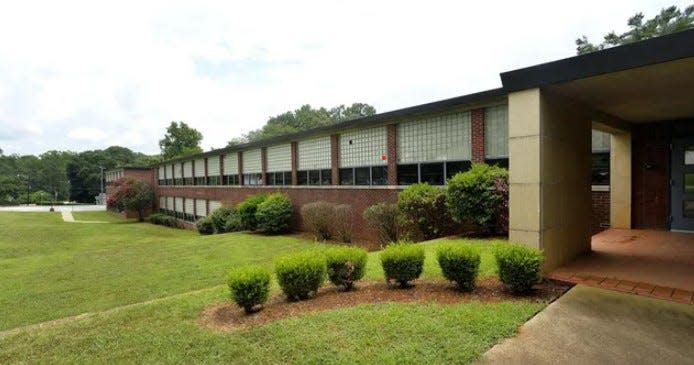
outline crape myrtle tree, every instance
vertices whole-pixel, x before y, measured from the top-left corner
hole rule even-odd
[[[151,208],[154,198],[154,192],[152,186],[148,183],[143,181],[135,180],[131,178],[121,178],[113,183],[112,190],[107,200],[107,208],[122,211],[129,210],[138,212],[138,220],[143,222],[147,209]]]
[[[612,47],[631,43],[643,40],[689,29],[694,27],[694,5],[690,5],[682,11],[676,6],[671,6],[662,10],[659,14],[650,19],[644,21],[644,14],[640,12],[629,18],[627,23],[630,29],[622,34],[617,34],[613,31],[605,35],[603,43],[597,44],[592,44],[584,34],[575,41],[577,47],[576,50],[579,55],[593,52]]]

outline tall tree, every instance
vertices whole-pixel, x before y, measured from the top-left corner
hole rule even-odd
[[[178,122],[172,121],[167,129],[164,138],[159,141],[159,145],[161,150],[161,154],[164,159],[168,159],[188,155],[202,152],[202,148],[200,147],[200,143],[203,137],[201,133],[195,129],[190,127],[184,122]]]
[[[682,11],[676,6],[671,6],[662,10],[659,14],[652,18],[644,21],[644,14],[640,12],[628,19],[628,25],[630,29],[626,32],[618,35],[613,31],[605,35],[603,43],[597,44],[592,44],[584,34],[575,41],[577,48],[577,54],[584,54],[620,45],[626,44],[681,31],[694,27],[694,5],[690,5]]]
[[[262,128],[252,131],[240,137],[236,137],[229,141],[227,146],[232,146],[256,141],[268,138],[300,131],[308,129],[346,121],[372,115],[376,113],[376,109],[371,105],[363,103],[354,103],[349,106],[342,105],[329,109],[322,107],[315,109],[308,104],[302,106],[298,109],[280,114],[269,118],[266,123]]]

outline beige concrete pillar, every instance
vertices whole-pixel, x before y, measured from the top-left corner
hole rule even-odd
[[[610,148],[610,223],[611,227],[629,229],[631,228],[632,159],[631,144],[631,133],[627,132],[611,133]]]
[[[551,270],[590,250],[591,197],[590,186],[590,167],[591,161],[590,138],[591,125],[589,113],[578,106],[538,89],[531,89],[509,94],[510,224],[510,240],[543,250],[545,257],[545,271]]]

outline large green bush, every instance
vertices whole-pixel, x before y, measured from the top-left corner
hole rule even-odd
[[[293,211],[292,203],[290,199],[286,194],[280,193],[272,193],[263,202],[258,205],[256,212],[257,227],[261,232],[273,234],[287,232],[290,230]]]
[[[303,251],[282,256],[276,260],[274,266],[276,277],[281,288],[289,300],[301,300],[308,299],[309,295],[316,292],[324,282],[327,270],[325,257],[318,252],[312,251]]]
[[[385,244],[391,242],[397,242],[399,238],[399,225],[400,215],[397,204],[393,203],[382,202],[371,206],[364,210],[363,217],[369,227],[377,231],[381,243]]]
[[[500,280],[510,288],[513,293],[520,294],[529,292],[532,288],[541,278],[541,272],[544,259],[542,251],[521,245],[513,244],[498,244],[495,248],[495,256]]]
[[[439,237],[446,231],[450,229],[452,221],[446,205],[446,195],[445,190],[425,183],[419,183],[410,186],[399,193],[398,198],[398,207],[405,221],[417,227],[422,234],[425,240],[429,240]]]
[[[447,197],[447,204],[453,219],[459,222],[469,222],[477,225],[486,233],[492,232],[497,225],[497,217],[503,197],[496,192],[496,179],[501,178],[508,179],[508,171],[500,167],[474,163],[469,171],[459,173],[448,180]]]
[[[461,290],[471,290],[474,288],[475,280],[478,274],[481,258],[477,249],[470,245],[464,244],[446,243],[439,246],[437,250],[437,260],[445,278],[456,283]]]
[[[334,207],[335,211],[335,220],[333,226],[334,233],[333,233],[336,238],[345,243],[350,243],[352,240],[353,225],[354,217],[354,211],[351,205],[345,204],[339,204]]]
[[[368,256],[365,249],[357,247],[333,247],[326,250],[325,255],[326,256],[328,279],[337,286],[341,286],[348,291],[353,288],[353,283],[363,278]]]
[[[252,313],[255,306],[266,302],[269,296],[270,282],[271,277],[269,271],[263,267],[255,266],[244,266],[232,270],[229,275],[228,284],[231,296],[234,301],[248,313]]]
[[[223,233],[228,232],[226,228],[226,223],[230,218],[232,216],[236,214],[233,208],[229,207],[220,207],[212,212],[209,216],[212,222],[217,233]]]
[[[408,282],[418,278],[422,274],[425,256],[424,247],[413,243],[397,243],[387,247],[381,252],[380,257],[386,280],[389,282],[393,280],[398,283],[400,287],[408,287]]]
[[[333,229],[331,229],[336,219],[335,212],[335,205],[331,203],[323,201],[318,201],[302,205],[301,211],[302,219],[304,227],[311,231],[317,240],[323,241],[331,238]]]
[[[239,231],[243,229],[243,225],[242,225],[240,216],[239,214],[235,212],[234,214],[228,216],[225,222],[224,223],[224,232],[235,232]]]
[[[161,225],[174,228],[180,228],[180,223],[173,217],[160,213],[151,214],[149,218],[151,223],[157,225]]]
[[[196,223],[196,227],[198,231],[201,235],[210,235],[215,233],[214,221],[209,217],[203,217],[199,219],[198,219]]]
[[[258,205],[265,201],[268,195],[262,194],[259,194],[248,197],[237,205],[236,210],[237,214],[238,214],[242,230],[248,230],[253,231],[257,229],[257,224],[256,213]]]

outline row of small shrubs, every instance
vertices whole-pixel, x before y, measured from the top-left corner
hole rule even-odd
[[[288,254],[276,259],[274,266],[275,275],[282,290],[289,300],[305,300],[318,291],[327,278],[335,285],[351,291],[355,282],[363,278],[368,258],[366,250],[355,247],[334,247],[323,252],[315,251],[306,251]],[[500,279],[515,294],[527,293],[540,279],[543,257],[541,251],[518,245],[502,244],[495,247],[495,256]],[[460,290],[468,291],[474,289],[475,281],[478,274],[481,258],[479,251],[471,245],[449,243],[440,245],[436,252],[436,258],[445,278],[455,283]],[[404,242],[390,245],[381,252],[380,259],[387,283],[395,282],[401,288],[407,287],[422,274],[425,258],[425,251],[422,245]],[[232,299],[248,313],[252,312],[256,306],[264,303],[268,298],[270,283],[270,273],[267,269],[256,266],[245,266],[231,271],[228,282]]]
[[[157,225],[159,225],[176,228],[180,228],[180,224],[175,218],[165,214],[159,213],[154,213],[149,216],[150,223]]]
[[[325,281],[326,277],[335,285],[341,287],[345,290],[351,290],[355,282],[363,278],[368,256],[364,249],[356,247],[333,247],[322,252],[316,251],[304,251],[285,255],[278,258],[274,264],[274,273],[283,292],[291,300],[303,300],[308,299],[310,295],[315,294]],[[267,269],[257,266],[245,266],[231,271],[228,281],[232,299],[248,313],[252,313],[256,306],[264,303],[268,299],[270,273]]]
[[[239,203],[236,208],[224,207],[219,208],[206,217],[199,219],[196,223],[199,234],[205,234],[224,233],[244,230],[251,231],[258,231],[270,234],[284,233],[290,230],[293,207],[291,201],[287,195],[282,193],[274,193],[272,194],[260,194],[251,196]]]
[[[445,188],[430,185],[426,183],[413,184],[399,193],[397,203],[380,203],[367,208],[362,214],[369,227],[377,231],[381,243],[395,242],[413,236],[411,231],[415,230],[423,239],[428,240],[453,232],[456,223],[475,225],[479,233],[488,234],[493,233],[506,234],[508,230],[508,170],[496,166],[475,163],[470,170],[457,174],[448,180]]]
[[[323,201],[319,201],[306,204],[301,208],[301,214],[303,222],[305,228],[312,232],[317,240],[322,241],[328,240],[334,238],[346,243],[350,243],[352,239],[352,233],[353,211],[351,205],[341,204],[336,204]]]

